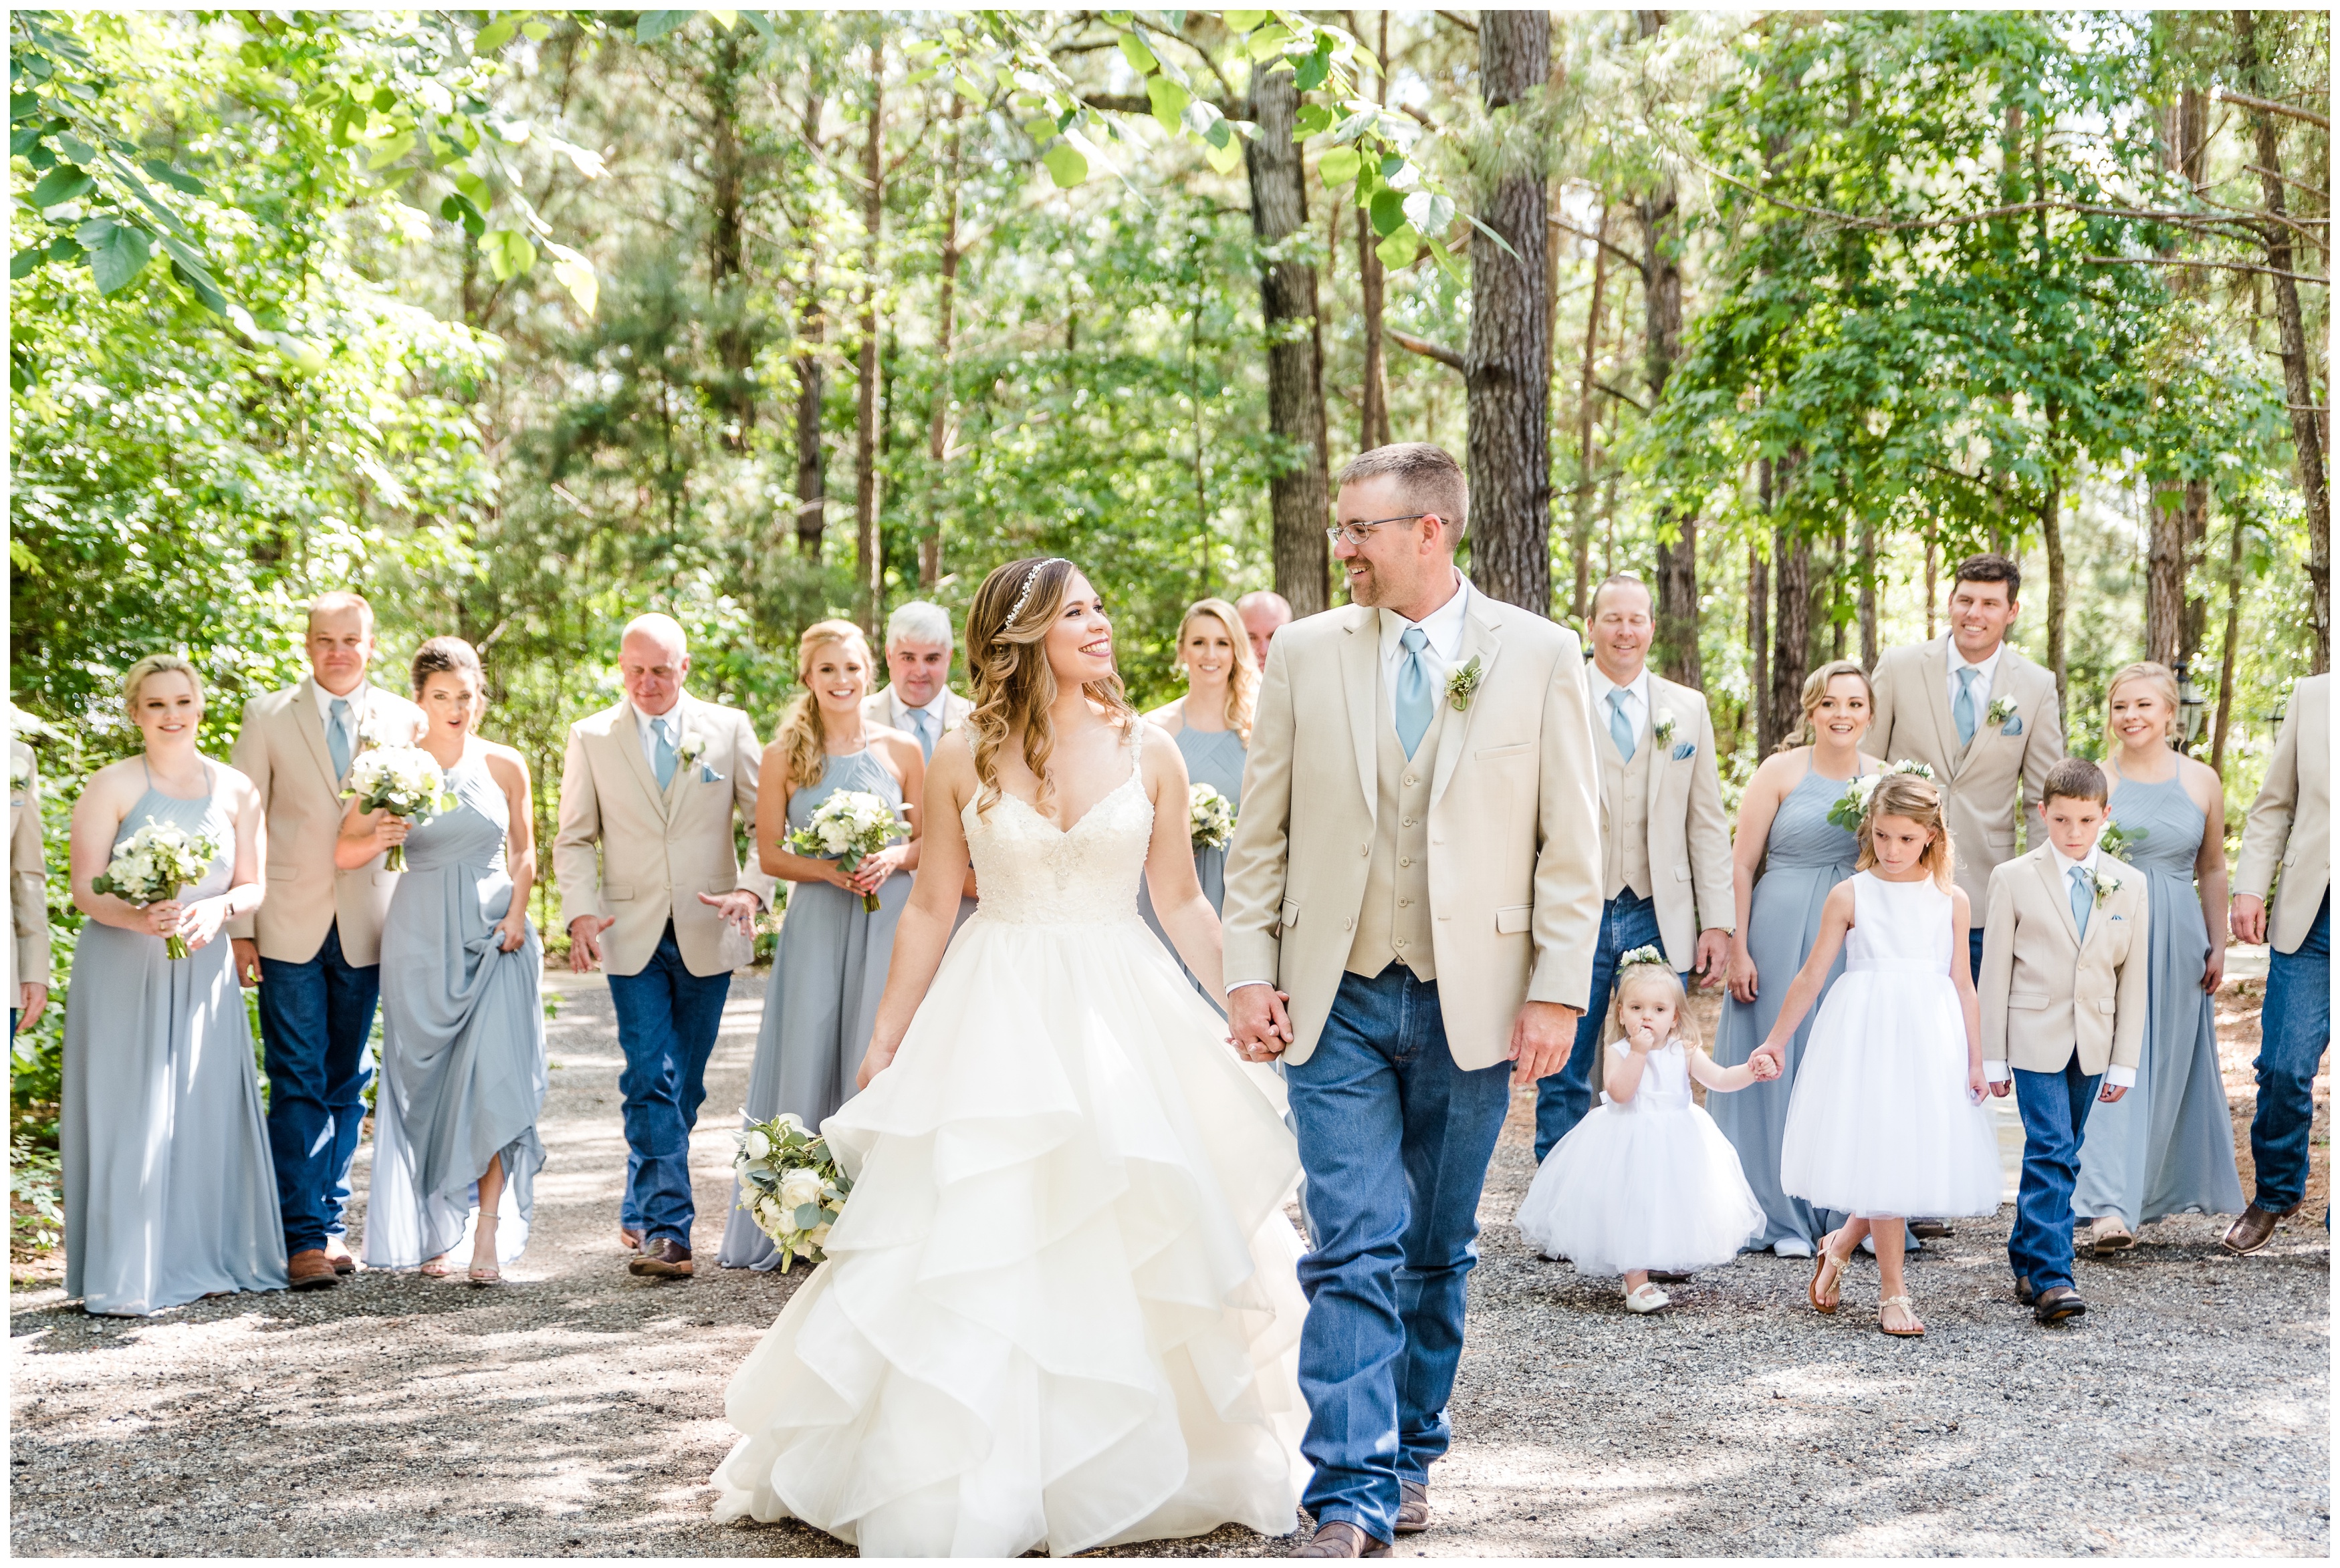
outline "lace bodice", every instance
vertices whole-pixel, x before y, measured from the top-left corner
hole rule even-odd
[[[1022,800],[1004,793],[987,814],[973,800],[962,810],[962,819],[980,892],[979,918],[1018,924],[1093,924],[1137,921],[1135,897],[1153,830],[1153,804],[1145,792],[1135,735],[1128,749],[1131,774],[1065,832]]]
[[[1887,883],[1864,871],[1851,879],[1855,902],[1854,923],[1846,942],[1847,971],[1895,971],[1948,976],[1951,952],[1951,897],[1929,879],[1912,883]]]

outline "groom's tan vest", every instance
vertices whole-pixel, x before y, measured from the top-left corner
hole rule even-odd
[[[1602,799],[1605,816],[1602,898],[1612,901],[1628,889],[1643,900],[1651,896],[1652,882],[1648,856],[1649,774],[1657,743],[1645,724],[1632,761],[1625,760],[1596,713],[1594,749],[1601,761]]]
[[[1437,979],[1430,912],[1428,823],[1433,766],[1449,704],[1442,699],[1413,759],[1407,758],[1397,737],[1385,683],[1377,694],[1375,711],[1384,717],[1378,729],[1377,821],[1397,824],[1395,832],[1375,837],[1355,938],[1345,968],[1367,978],[1381,973],[1392,962],[1403,962],[1419,981]]]

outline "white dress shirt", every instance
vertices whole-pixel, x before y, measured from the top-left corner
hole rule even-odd
[[[363,679],[349,693],[338,697],[312,679],[312,684],[318,711],[322,721],[330,727],[332,721],[332,704],[338,700],[347,701],[352,744],[366,717],[371,684]]]
[[[1631,682],[1621,687],[1608,678],[1596,662],[1585,665],[1595,730],[1605,736],[1609,734],[1610,694],[1619,690],[1625,694],[1622,711],[1638,744],[1649,735],[1650,700],[1650,676],[1646,665]]]
[[[2049,846],[2057,870],[2060,887],[2068,902],[2072,871],[2086,871],[2092,891],[2100,856],[2099,847],[2092,843],[2087,855],[2076,861],[2051,842]],[[2105,1080],[2109,1085],[2125,1088],[2133,1087],[2137,1077],[2136,1068],[2112,1064],[2107,1067]],[[2008,1065],[2003,1061],[1986,1062],[1986,1079],[1994,1084],[2008,1078]]]
[[[945,711],[947,696],[947,688],[938,687],[937,695],[929,703],[921,706],[913,706],[905,703],[897,695],[892,701],[904,720],[903,725],[915,738],[918,738],[930,754],[932,746],[938,743],[945,730]],[[923,715],[925,730],[922,735],[918,723],[912,716]]]
[[[1968,664],[1958,647],[1954,637],[1946,637],[1946,693],[1954,715],[1960,689],[1960,671],[1970,667],[1978,673],[1973,685],[1973,696],[1978,733],[1982,727],[1997,665],[2006,646],[2003,640],[1984,659]]]
[[[1403,661],[1409,656],[1401,641],[1405,632],[1419,624],[1428,638],[1421,654],[1430,676],[1433,700],[1443,693],[1449,670],[1460,662],[1468,597],[1472,590],[1467,579],[1458,570],[1455,574],[1457,591],[1442,606],[1416,623],[1385,607],[1379,610],[1380,641],[1385,699],[1394,723],[1398,678]]]

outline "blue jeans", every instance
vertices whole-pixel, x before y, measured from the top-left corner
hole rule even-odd
[[[2018,1279],[2028,1279],[2036,1293],[2073,1283],[2073,1200],[2085,1125],[2102,1078],[2082,1071],[2076,1053],[2061,1071],[2011,1070],[2026,1136],[2016,1218],[2008,1247],[2011,1269]]]
[[[695,1212],[689,1164],[689,1141],[705,1092],[704,1070],[718,1035],[731,976],[729,971],[703,977],[693,974],[683,962],[670,922],[650,962],[635,976],[608,976],[625,1065],[620,1081],[630,1164],[620,1223],[641,1233],[644,1243],[664,1236],[689,1248]]]
[[[1655,903],[1627,890],[1605,902],[1594,954],[1588,1009],[1579,1022],[1571,1055],[1563,1070],[1539,1081],[1537,1092],[1535,1152],[1538,1164],[1581,1119],[1591,1109],[1602,1034],[1606,1025],[1617,962],[1621,955],[1639,947],[1661,944]]]
[[[1509,1062],[1469,1072],[1457,1067],[1448,1049],[1435,987],[1395,962],[1373,979],[1345,973],[1314,1053],[1284,1075],[1306,1183],[1304,1210],[1312,1247],[1298,1268],[1310,1304],[1302,1336],[1298,1380],[1311,1413],[1302,1449],[1314,1469],[1303,1503],[1320,1523],[1345,1519],[1383,1543],[1392,1539],[1402,1479],[1421,1481],[1449,1444],[1446,1408],[1462,1348],[1466,1277],[1476,1262],[1477,1200],[1509,1105]]]
[[[2296,952],[2271,952],[2262,1018],[2262,1048],[2255,1064],[2258,1096],[2250,1133],[2257,1179],[2254,1207],[2280,1214],[2301,1203],[2308,1177],[2313,1078],[2330,1040],[2330,895],[2328,890],[2314,923]]]
[[[1970,978],[1978,987],[1985,940],[1984,929],[1978,924],[1970,927],[1968,936],[1969,940]]]
[[[269,1083],[268,1128],[288,1255],[322,1247],[346,1231],[342,1213],[350,1196],[349,1175],[366,1113],[362,1096],[373,1069],[366,1055],[379,996],[379,967],[352,965],[344,958],[336,925],[330,928],[316,955],[302,963],[261,957],[258,1006]]]

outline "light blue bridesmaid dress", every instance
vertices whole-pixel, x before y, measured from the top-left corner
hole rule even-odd
[[[766,996],[745,1110],[754,1121],[792,1111],[814,1130],[852,1096],[886,981],[896,927],[910,893],[913,876],[897,872],[879,889],[879,909],[866,911],[860,895],[824,883],[792,883]],[[828,756],[819,781],[791,794],[788,818],[791,832],[806,828],[815,809],[833,793],[850,790],[875,794],[897,809],[903,804],[899,784],[867,748],[845,756]],[[771,1270],[779,1263],[774,1245],[737,1201],[736,1185],[718,1260],[722,1267]]]
[[[477,1178],[500,1158],[505,1177],[496,1236],[499,1264],[521,1256],[531,1220],[533,1182],[546,1158],[536,1126],[548,1083],[540,989],[543,952],[532,923],[521,948],[505,953],[494,924],[509,912],[514,887],[506,870],[508,799],[488,772],[483,751],[474,745],[445,777],[458,807],[413,827],[405,841],[406,871],[392,896],[382,935],[382,1067],[375,1109],[375,1152],[364,1229],[363,1259],[371,1267],[410,1267],[468,1244]]]
[[[1812,772],[1808,751],[1806,774],[1782,800],[1770,825],[1764,868],[1752,894],[1746,942],[1759,978],[1756,1001],[1746,1004],[1726,995],[1712,1055],[1719,1066],[1744,1063],[1768,1036],[1789,990],[1817,941],[1827,895],[1854,872],[1858,858],[1858,837],[1826,820],[1849,783]],[[1829,1228],[1807,1203],[1784,1192],[1780,1178],[1781,1144],[1793,1086],[1819,1002],[1819,997],[1789,1041],[1781,1076],[1726,1095],[1710,1096],[1705,1109],[1739,1152],[1743,1171],[1766,1215],[1764,1233],[1750,1247],[1761,1250],[1790,1237],[1814,1244]],[[1841,953],[1827,977],[1831,986],[1843,971]]]
[[[183,960],[168,960],[164,938],[88,921],[78,940],[66,1011],[60,1126],[65,1220],[66,1291],[94,1315],[144,1316],[217,1293],[284,1289],[287,1280],[283,1227],[246,1010],[225,933]],[[120,824],[115,848],[150,821],[211,835],[223,849],[201,882],[180,892],[182,902],[216,896],[230,886],[236,834],[233,817],[217,798],[214,765],[205,763],[206,796],[183,801],[150,786]]]
[[[2111,819],[2135,838],[2124,858],[2147,879],[2150,978],[2147,1030],[2136,1083],[2119,1102],[2092,1104],[2084,1136],[2073,1212],[2081,1218],[2117,1214],[2131,1230],[2168,1214],[2194,1210],[2213,1214],[2238,1214],[2243,1207],[2228,1104],[2219,1070],[2213,999],[2200,987],[2210,941],[2196,887],[2195,864],[2205,831],[2205,814],[2174,773],[2157,784],[2124,779],[2111,797]]]
[[[1184,725],[1173,737],[1185,761],[1190,784],[1208,784],[1218,789],[1239,813],[1243,772],[1247,752],[1235,730],[1201,731]],[[1226,847],[1195,847],[1193,852],[1196,873],[1204,892],[1215,911],[1223,911]],[[1140,913],[1175,959],[1178,957],[1153,907],[1142,881],[1139,894]],[[1210,1001],[1224,1012],[1225,998],[1211,996]]]

